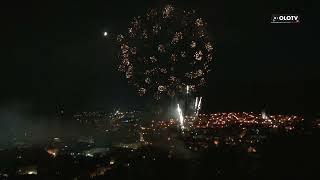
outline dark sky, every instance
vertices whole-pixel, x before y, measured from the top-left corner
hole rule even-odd
[[[32,114],[48,115],[54,113],[61,106],[70,113],[81,111],[110,110],[114,107],[132,107],[136,104],[145,104],[127,84],[126,79],[116,70],[117,60],[117,47],[114,39],[115,35],[124,31],[133,16],[144,14],[148,8],[160,5],[164,2],[150,0],[140,1],[103,0],[97,1],[13,1],[9,4],[1,4],[1,55],[0,76],[1,80],[0,107],[23,104],[28,104],[29,110]],[[319,100],[320,64],[318,56],[315,56],[318,45],[315,41],[315,21],[312,21],[312,2],[294,1],[260,1],[253,4],[244,2],[205,0],[195,1],[173,1],[180,7],[193,7],[208,22],[210,35],[215,43],[215,62],[207,86],[200,91],[205,98],[204,106],[207,111],[257,111],[266,106],[270,111],[297,113],[312,113],[319,112]],[[298,24],[270,24],[270,20],[273,13],[297,13],[301,15],[302,23]],[[102,36],[102,31],[108,31],[111,36],[107,39]]]

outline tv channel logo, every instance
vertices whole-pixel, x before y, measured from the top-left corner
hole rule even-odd
[[[300,23],[300,16],[297,14],[272,14],[271,23]]]

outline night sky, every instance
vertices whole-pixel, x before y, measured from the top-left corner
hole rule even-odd
[[[62,106],[66,112],[72,113],[82,111],[109,111],[115,107],[132,108],[136,106],[144,106],[148,101],[139,97],[121,73],[117,72],[117,54],[118,48],[114,37],[125,30],[132,17],[144,14],[148,8],[165,4],[160,1],[136,1],[106,0],[92,1],[24,1],[1,5],[1,55],[0,76],[1,80],[0,107],[23,106],[33,115],[52,115]],[[200,90],[204,99],[204,110],[209,112],[224,111],[259,111],[263,108],[273,112],[301,114],[313,114],[319,112],[320,91],[320,62],[315,50],[320,46],[315,41],[315,21],[311,20],[313,4],[301,1],[260,1],[253,4],[243,2],[204,0],[195,1],[174,1],[174,5],[181,7],[193,7],[208,22],[210,34],[215,44],[215,52],[213,70],[210,74],[207,86]],[[303,22],[299,24],[271,24],[270,20],[273,13],[299,13]],[[109,38],[102,37],[104,30],[109,32]]]

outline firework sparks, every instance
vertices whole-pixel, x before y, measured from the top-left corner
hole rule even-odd
[[[149,10],[147,14],[133,18],[127,30],[126,34],[117,36],[117,40],[120,46],[120,55],[119,53],[120,63],[117,69],[124,73],[130,84],[135,86],[139,95],[151,95],[158,99],[165,95],[172,96],[182,93],[187,89],[187,93],[195,91],[200,87],[204,85],[206,76],[210,71],[213,49],[212,44],[207,35],[206,22],[197,16],[194,10],[184,10],[176,8],[171,5],[167,5],[161,8],[153,9]]]
[[[198,97],[200,98],[196,97],[194,108],[195,112],[195,116],[198,116],[200,109],[201,109],[202,97]]]
[[[197,106],[198,102],[198,97],[196,97],[194,108],[194,110],[196,110],[198,105]]]
[[[200,108],[201,108],[202,98],[201,96],[199,99],[199,100],[196,113],[196,116],[198,116]]]
[[[163,18],[167,18],[171,16],[171,15],[174,10],[174,8],[170,5],[166,5],[163,11]]]
[[[180,124],[180,125],[183,130],[184,126],[184,120],[183,116],[182,111],[179,104],[177,104],[177,109],[178,115],[179,119],[178,117]]]

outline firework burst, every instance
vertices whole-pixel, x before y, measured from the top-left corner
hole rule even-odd
[[[130,84],[135,86],[139,95],[151,95],[157,99],[159,99],[164,96],[174,96],[185,91],[187,87],[188,93],[195,91],[201,86],[205,84],[206,76],[210,70],[210,65],[212,61],[213,51],[214,47],[208,36],[206,28],[206,22],[197,16],[194,10],[184,10],[176,8],[170,5],[167,5],[161,8],[149,10],[145,15],[133,18],[126,33],[117,37],[120,47],[119,57],[120,61],[118,70],[124,73]]]

